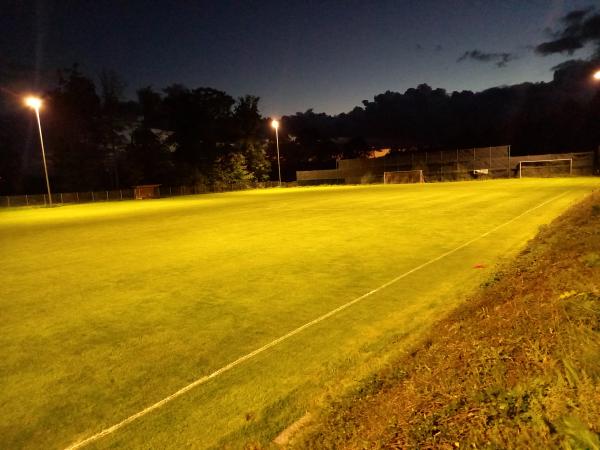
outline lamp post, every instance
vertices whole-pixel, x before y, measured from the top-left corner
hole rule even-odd
[[[47,191],[48,193],[49,205],[52,206],[52,198],[49,180],[44,146],[41,123],[39,112],[42,105],[42,100],[37,97],[30,96],[25,98],[25,105],[35,110],[38,125],[40,140],[41,149],[44,169]]]
[[[275,130],[276,138],[277,158],[278,167],[279,187],[281,187],[281,178],[280,159],[279,146],[278,135],[279,121],[275,120],[272,120],[271,125]]]
[[[594,171],[596,175],[600,175],[600,147],[599,147],[595,149],[594,158]],[[593,75],[593,79],[598,82],[600,82],[600,70],[597,70]]]

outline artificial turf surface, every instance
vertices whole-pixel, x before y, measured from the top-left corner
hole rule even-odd
[[[600,184],[597,178],[569,178],[403,185],[359,186],[262,190],[137,202],[103,203],[32,209],[0,210],[0,342],[0,445],[4,448],[64,448],[121,421],[179,389],[333,309],[551,199],[544,205],[286,340],[90,445],[85,448],[195,448],[239,446],[251,440],[264,444],[326,395],[335,395],[381,363],[389,352],[415,340],[429,325],[456,307],[466,295],[489,275],[496,261],[512,256],[546,223]]]

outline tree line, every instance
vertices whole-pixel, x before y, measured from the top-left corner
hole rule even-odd
[[[223,183],[268,180],[271,172],[271,159],[265,119],[259,114],[257,97],[249,95],[236,99],[224,92],[209,88],[190,89],[176,83],[160,91],[147,87],[138,90],[136,100],[123,100],[124,83],[114,72],[101,73],[97,84],[74,67],[60,72],[56,87],[45,93],[42,114],[44,138],[47,149],[51,181],[55,191],[69,191],[118,188],[147,183],[158,183],[167,185]],[[6,193],[40,191],[39,145],[34,114],[22,108],[5,109],[0,116],[0,187]]]
[[[332,116],[310,110],[283,118],[282,128],[294,137],[293,142],[286,141],[283,154],[304,153],[299,161],[299,168],[312,168],[316,165],[334,167],[332,160],[339,156],[360,157],[375,148],[388,147],[393,152],[464,148],[504,145],[510,145],[515,155],[595,150],[600,145],[600,81],[593,80],[593,73],[600,69],[600,59],[587,61],[572,60],[555,67],[552,81],[496,87],[479,92],[464,91],[451,93],[422,84],[403,93],[388,91],[375,96],[372,101],[365,100],[350,112]]]
[[[44,94],[43,126],[50,165],[50,177],[55,191],[111,189],[147,183],[169,185],[226,183],[277,179],[277,164],[273,131],[259,110],[259,98],[251,95],[235,98],[225,92],[207,87],[189,88],[176,83],[161,90],[150,87],[139,89],[134,100],[124,99],[124,84],[114,72],[104,71],[95,82],[74,67],[60,72],[55,86]],[[387,91],[345,113],[330,115],[310,110],[281,118],[280,139],[283,180],[294,180],[296,170],[332,168],[340,158],[364,157],[375,149],[386,147],[396,152],[511,144],[514,154],[593,150],[600,142],[600,83],[594,83],[591,74],[600,67],[600,60],[572,60],[555,67],[552,81],[497,87],[479,92],[464,91],[451,93],[422,84],[403,93]],[[0,194],[43,192],[43,182],[34,114],[22,107],[4,107],[0,107]]]

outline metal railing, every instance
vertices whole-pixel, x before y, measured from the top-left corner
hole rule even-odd
[[[237,191],[252,189],[261,189],[278,187],[279,183],[275,181],[261,182],[225,183],[217,183],[209,185],[202,184],[178,186],[159,186],[157,194],[158,198],[214,193]],[[84,191],[61,193],[52,193],[53,203],[62,204],[71,204],[114,201],[135,200],[134,189],[118,189],[119,190]],[[8,195],[0,196],[0,207],[44,206],[49,204],[47,194],[26,194],[24,195]],[[292,187],[297,186],[297,182],[283,182],[282,187]]]

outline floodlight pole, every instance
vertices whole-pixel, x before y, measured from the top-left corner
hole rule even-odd
[[[280,157],[279,146],[278,133],[279,121],[275,119],[274,118],[271,122],[271,127],[275,128],[276,138],[277,159],[278,167],[278,171],[279,187],[281,187],[281,178]]]
[[[281,177],[280,158],[279,146],[278,135],[278,127],[275,127],[276,139],[277,156],[278,168],[278,173],[279,187],[281,187]]]
[[[596,174],[600,176],[600,147],[596,150],[595,157],[595,162],[598,166],[597,165],[594,169]],[[596,82],[600,82],[600,70],[596,70],[592,77]]]
[[[39,112],[39,107],[34,107],[38,124],[42,156],[45,176],[46,184],[48,195],[49,201],[49,205],[52,206],[52,198],[49,180],[46,160],[45,153],[42,131],[41,122]]]

